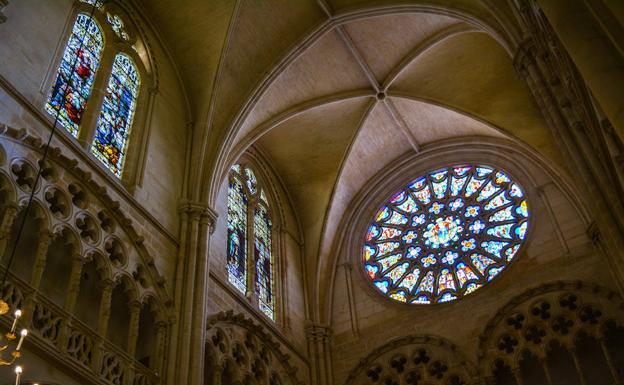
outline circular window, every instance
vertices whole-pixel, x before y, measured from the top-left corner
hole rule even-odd
[[[524,240],[527,232],[529,213],[523,189],[504,172],[484,165],[459,165],[434,171],[416,179],[391,197],[377,213],[366,234],[366,239],[363,249],[363,265],[369,278],[379,292],[397,301],[413,304],[431,304],[452,301],[473,292],[497,276],[513,260]]]

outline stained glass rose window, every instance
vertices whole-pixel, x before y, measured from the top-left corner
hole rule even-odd
[[[392,196],[377,212],[367,232],[362,252],[364,269],[372,283],[379,292],[397,301],[413,304],[431,304],[453,301],[475,291],[493,279],[512,262],[525,240],[530,215],[523,189],[504,171],[481,165],[458,165],[434,171],[416,179]]]

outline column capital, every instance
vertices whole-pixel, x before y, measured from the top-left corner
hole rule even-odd
[[[319,341],[326,341],[330,339],[332,335],[332,330],[329,326],[318,324],[308,324],[305,329],[308,340]]]
[[[178,206],[178,214],[189,216],[188,217],[193,220],[199,220],[201,223],[206,224],[210,227],[210,233],[213,234],[215,225],[218,215],[216,211],[206,203],[187,200],[181,200]]]
[[[527,67],[535,63],[535,52],[536,46],[533,37],[527,37],[519,44],[513,58],[513,66],[517,73],[522,77],[528,76]]]

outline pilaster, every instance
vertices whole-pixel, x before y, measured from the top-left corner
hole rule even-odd
[[[331,361],[331,339],[332,331],[329,326],[315,324],[311,324],[306,329],[306,334],[308,341],[311,370],[311,383],[318,385],[331,385],[333,382]]]
[[[208,293],[209,256],[210,235],[214,230],[214,225],[217,217],[216,212],[206,205],[198,202],[183,201],[178,208],[181,220],[181,242],[176,275],[176,302],[180,322],[171,334],[171,349],[169,357],[168,384],[188,384],[203,383],[204,357],[204,346],[206,323],[206,305]]]

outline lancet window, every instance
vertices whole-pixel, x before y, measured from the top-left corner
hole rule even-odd
[[[80,6],[70,35],[65,48],[44,109],[79,142],[89,144],[91,155],[115,176],[121,179],[126,159],[131,131],[138,103],[141,88],[140,61],[132,44],[132,39],[124,24],[121,17],[94,0],[81,0],[86,6]],[[94,93],[92,89],[104,89],[104,94]]]
[[[237,164],[231,168],[230,173],[228,192],[227,264],[228,281],[242,293],[253,299],[256,306],[269,318],[275,319],[274,267],[273,248],[273,224],[271,218],[269,205],[264,190],[260,186],[253,170],[247,166]]]

